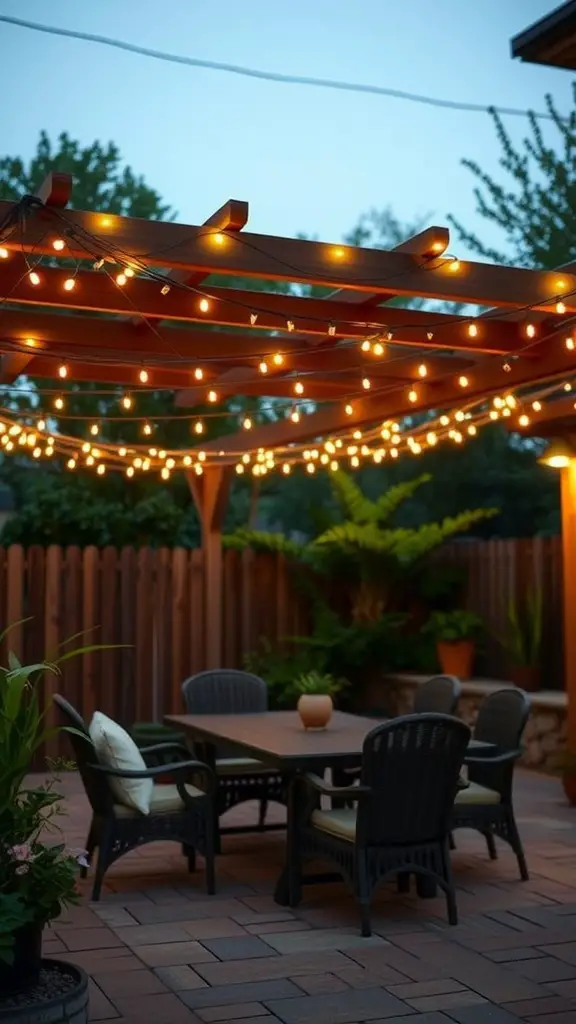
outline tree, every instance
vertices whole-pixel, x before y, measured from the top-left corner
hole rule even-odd
[[[576,81],[572,86],[574,107],[566,119],[560,114],[551,96],[546,96],[545,102],[552,121],[553,140],[548,138],[547,129],[531,112],[528,116],[529,132],[519,146],[515,145],[500,116],[492,110],[492,116],[501,150],[500,165],[506,173],[508,181],[502,184],[486,172],[474,161],[465,158],[463,165],[469,169],[477,181],[474,191],[477,211],[482,217],[498,227],[504,235],[505,249],[486,245],[476,233],[468,230],[453,216],[448,217],[463,244],[481,257],[500,263],[536,268],[551,269],[574,260],[576,251]]]

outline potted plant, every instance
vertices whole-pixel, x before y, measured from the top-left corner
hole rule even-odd
[[[58,673],[58,664],[46,662],[25,667],[11,654],[8,667],[0,669],[0,1020],[18,1020],[23,1012],[27,1021],[36,1012],[36,1019],[49,1020],[52,1024],[73,1019],[81,1024],[87,1020],[88,986],[86,973],[72,964],[41,959],[42,933],[47,924],[58,917],[64,907],[78,902],[77,875],[83,856],[68,850],[60,840],[55,818],[59,812],[62,798],[51,783],[35,788],[26,788],[25,779],[35,754],[51,733],[46,720],[49,704],[41,710],[36,683],[46,673]],[[59,660],[65,660],[77,652],[68,652]]]
[[[451,611],[435,611],[422,629],[434,636],[436,643],[436,650],[442,672],[448,675],[453,675],[461,679],[469,679],[472,674],[477,638],[482,628],[482,621],[477,614],[462,609],[455,609]]]
[[[507,612],[507,629],[503,636],[498,638],[508,656],[511,668],[510,675],[515,685],[528,691],[537,691],[540,687],[540,683],[543,611],[542,589],[538,588],[528,592],[521,602],[510,601]]]
[[[298,696],[297,709],[305,729],[324,729],[332,716],[333,708],[333,696],[343,688],[343,682],[334,678],[332,675],[312,671],[295,678],[294,689]]]
[[[571,806],[576,806],[576,754],[568,749],[564,749],[555,753],[550,759],[549,766],[552,770],[561,776],[563,788],[567,799]]]

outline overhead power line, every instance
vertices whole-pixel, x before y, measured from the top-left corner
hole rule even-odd
[[[304,76],[292,75],[260,70],[223,62],[212,61],[160,51],[104,36],[52,26],[48,26],[14,17],[0,15],[0,21],[15,26],[56,36],[77,39],[110,47],[159,60],[214,71],[220,71],[246,77],[286,84],[318,87],[342,91],[375,95],[414,102],[440,108],[476,113],[488,113],[495,112],[501,115],[527,117],[529,112],[522,109],[469,103],[417,94],[387,87]],[[553,120],[552,116],[545,112],[530,112],[538,119]]]

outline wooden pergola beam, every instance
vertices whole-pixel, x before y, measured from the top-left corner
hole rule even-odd
[[[222,660],[223,598],[223,566],[221,536],[232,476],[232,467],[220,466],[211,466],[206,468],[201,476],[187,472],[187,478],[198,514],[202,533],[202,544],[204,559],[204,597],[205,665],[207,669],[221,667]]]
[[[576,275],[562,272],[562,288],[557,272],[531,270],[463,261],[458,264],[441,258],[430,262],[408,253],[370,249],[248,233],[226,238],[225,244],[215,245],[213,231],[204,227],[141,220],[108,214],[68,211],[66,217],[69,227],[95,236],[103,251],[116,249],[152,266],[160,265],[166,260],[172,268],[196,272],[235,275],[322,285],[374,293],[406,295],[476,304],[484,306],[531,307],[553,312],[558,296],[576,295]],[[44,220],[30,217],[23,232],[7,241],[8,248],[52,255],[51,239]],[[79,236],[74,238],[67,234],[67,254],[79,259],[93,259],[93,248]],[[4,201],[0,205],[0,220],[11,211],[13,204]],[[573,298],[565,298],[570,311],[576,310]],[[59,224],[58,233],[64,233],[64,226]]]
[[[142,317],[248,328],[251,310],[258,314],[254,330],[283,331],[278,340],[279,349],[284,336],[293,344],[286,324],[293,321],[299,334],[309,333],[333,342],[338,338],[365,338],[367,334],[393,331],[393,343],[425,349],[441,349],[504,354],[524,347],[527,342],[520,325],[502,320],[476,321],[477,336],[469,336],[470,318],[394,307],[369,307],[364,314],[347,302],[307,298],[296,296],[210,287],[207,311],[203,300],[186,291],[173,288],[166,297],[161,294],[160,286],[152,281],[134,278],[126,286],[126,291],[116,285],[114,279],[101,272],[78,272],[74,291],[64,291],[65,271],[52,268],[41,268],[42,287],[32,287],[26,276],[26,268],[21,260],[9,260],[0,265],[0,294],[9,295],[12,303],[76,310],[88,310],[125,315],[127,308],[137,308]],[[329,325],[334,324],[335,334],[328,336]]]
[[[514,389],[535,381],[545,381],[574,371],[575,363],[574,354],[563,345],[564,332],[559,332],[549,339],[547,353],[537,360],[518,359],[510,363],[510,372],[504,372],[500,363],[479,364],[474,373],[469,375],[469,386],[463,390],[452,377],[444,381],[423,381],[418,387],[418,402],[412,405],[408,402],[405,389],[382,389],[380,394],[376,389],[352,402],[352,414],[347,415],[341,404],[328,406],[308,416],[302,416],[297,424],[288,419],[261,426],[249,431],[249,439],[244,431],[226,438],[226,451],[238,455],[259,447],[270,449],[316,438],[331,436],[341,430],[372,424],[384,419],[395,419],[407,415],[434,409],[440,410]],[[202,446],[207,450],[222,449],[222,438]]]

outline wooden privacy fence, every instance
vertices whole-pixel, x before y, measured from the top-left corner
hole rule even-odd
[[[27,664],[52,656],[60,643],[80,632],[71,646],[89,642],[123,646],[97,652],[66,662],[61,678],[45,676],[44,694],[59,690],[89,718],[96,707],[126,723],[154,720],[181,709],[180,687],[184,677],[204,669],[203,558],[201,550],[167,549],[29,547],[14,546],[0,550],[0,623],[10,625],[28,617],[29,621],[13,627],[0,652],[5,665],[8,646]],[[500,634],[505,628],[508,601],[532,585],[541,586],[544,593],[546,685],[562,687],[562,609],[560,540],[555,537],[543,539],[455,543],[446,549],[446,560],[469,567],[468,606],[484,617],[490,630]],[[261,636],[274,640],[306,631],[306,614],[292,586],[283,557],[228,550],[224,556],[223,644],[222,665],[242,668],[244,655],[256,647]],[[489,639],[479,668],[491,677],[502,677],[504,666],[496,641]],[[49,753],[67,753],[66,745]]]

